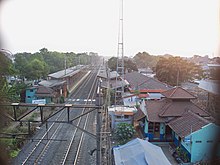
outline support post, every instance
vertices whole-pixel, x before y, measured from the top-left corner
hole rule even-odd
[[[29,137],[31,134],[31,125],[29,120],[28,122],[28,131]]]
[[[67,107],[67,118],[69,124],[70,121],[70,107]]]
[[[43,107],[41,105],[40,108],[41,121],[43,124]]]
[[[14,117],[15,121],[17,121],[17,117],[16,112],[17,107],[15,106],[13,106]]]

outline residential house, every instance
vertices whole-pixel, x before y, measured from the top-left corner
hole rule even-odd
[[[25,92],[25,103],[32,103],[32,100],[35,100],[36,98],[35,94],[37,90],[37,87],[29,87],[31,88],[27,88]]]
[[[124,75],[125,79],[129,84],[129,90],[132,94],[133,93],[136,91],[140,92],[138,93],[143,93],[147,94],[152,93],[160,93],[167,90],[171,88],[171,87],[164,83],[160,82],[160,81],[150,77],[145,76],[140,73],[136,72],[131,72]]]
[[[180,117],[168,123],[168,126],[172,129],[173,133],[174,141],[175,145],[180,147],[186,154],[189,161],[190,162],[194,163],[196,162],[209,160],[213,158],[213,157],[217,157],[220,156],[220,150],[219,139],[217,138],[220,133],[220,127],[208,120],[193,112],[189,111],[187,111]],[[213,148],[217,147],[217,152],[213,152]]]
[[[60,80],[44,80],[40,82],[39,85],[42,86],[49,88],[51,88],[55,93],[56,91],[56,96],[57,98],[63,96],[63,97],[67,97],[68,93],[67,92],[67,84],[65,80],[64,81]]]
[[[164,99],[152,101],[148,101],[142,102],[141,106],[140,107],[143,112],[146,116],[145,128],[144,129],[145,135],[150,139],[148,140],[153,140],[168,141],[173,139],[172,136],[172,131],[168,125],[166,124],[168,123],[172,120],[178,117],[180,117],[187,111],[191,111],[204,117],[208,117],[210,116],[207,112],[200,108],[192,102],[189,100],[193,99],[197,98],[196,97],[187,91],[180,87],[176,87],[161,93],[166,97]]]
[[[213,123],[214,119],[210,115],[210,114],[193,103],[191,100],[196,98],[196,97],[184,89],[180,87],[176,87],[161,93],[166,97],[162,99],[155,101],[148,101],[142,102],[140,108],[142,112],[139,112],[135,119],[143,123],[144,127],[143,127],[145,135],[150,141],[165,141],[174,142],[175,145],[180,147],[186,154],[189,161],[191,162],[195,162],[209,159],[211,156],[210,151],[216,141],[216,136],[219,130],[219,127]]]
[[[108,111],[110,118],[111,123],[111,127],[112,129],[116,128],[119,123],[124,123],[133,124],[133,116],[135,112],[136,114],[137,110],[135,107],[119,106],[110,106],[109,108],[108,106]]]
[[[46,100],[46,104],[53,102],[57,102],[58,100],[56,98],[56,92],[50,88],[43,86],[38,86],[37,90],[35,94],[35,97],[38,99],[44,99]]]

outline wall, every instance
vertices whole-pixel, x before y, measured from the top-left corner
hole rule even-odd
[[[37,90],[37,88],[34,88],[30,89],[26,89],[26,92],[25,103],[32,103],[32,100],[36,99],[35,94]]]
[[[212,156],[211,154],[212,149],[216,143],[219,145],[219,141],[215,138],[218,132],[219,134],[220,132],[219,127],[212,123],[205,126],[201,129],[191,134],[192,135],[191,139],[192,143],[191,145],[186,143],[182,141],[181,143],[184,148],[190,153],[191,153],[191,162],[195,162],[203,160],[208,160]],[[220,156],[220,148],[218,145],[218,151],[219,151],[217,155]],[[189,139],[189,136],[188,137]]]

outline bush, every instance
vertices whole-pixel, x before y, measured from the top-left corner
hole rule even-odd
[[[117,140],[118,140],[120,144],[124,144],[132,139],[135,133],[135,131],[134,127],[130,124],[125,123],[121,123],[119,124],[118,124],[115,132]]]

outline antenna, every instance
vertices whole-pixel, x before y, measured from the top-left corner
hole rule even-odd
[[[116,86],[115,101],[115,105],[120,104],[122,99],[121,99],[124,94],[124,86],[123,82],[124,78],[124,51],[123,34],[123,0],[120,0],[119,20],[119,24],[118,39],[117,57],[117,65],[116,72],[117,70],[116,77]],[[117,85],[120,80],[121,84],[119,90],[117,90]],[[120,77],[118,77],[117,73],[118,75],[119,73]]]

